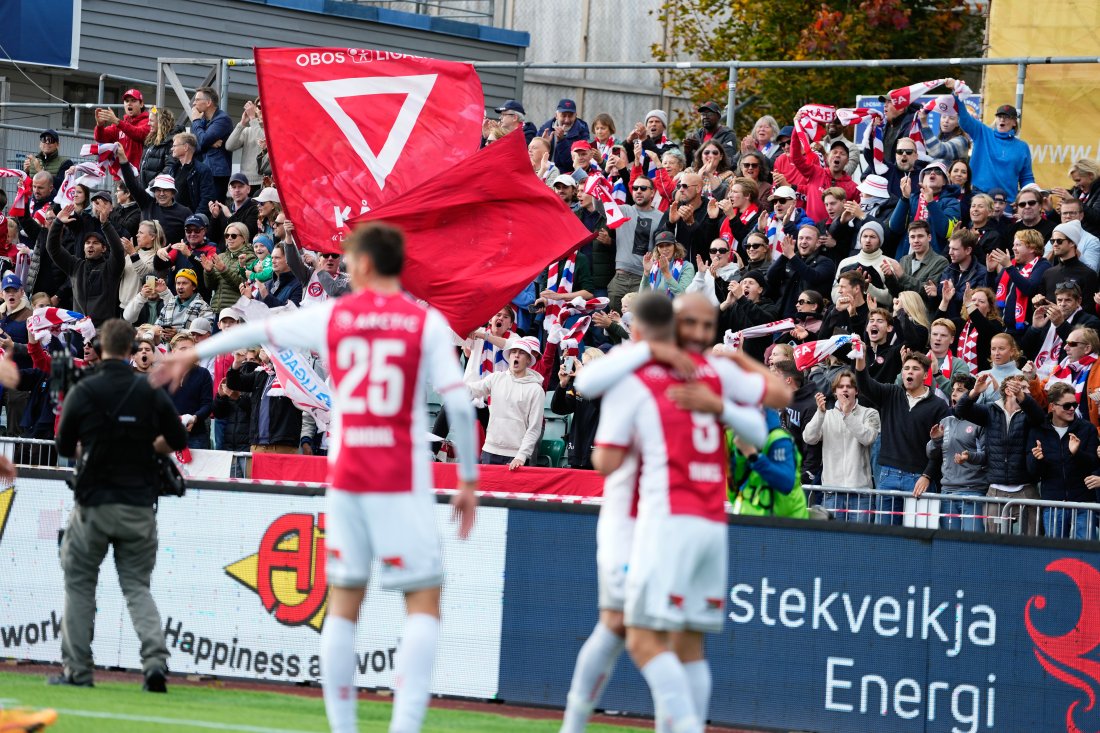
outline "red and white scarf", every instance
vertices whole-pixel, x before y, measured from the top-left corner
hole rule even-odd
[[[928,358],[939,366],[940,374],[947,378],[951,377],[953,365],[953,358],[949,350],[941,364],[939,359],[931,350],[927,354]],[[928,369],[925,379],[925,385],[930,387],[934,385],[933,370]]]
[[[723,338],[724,345],[730,348],[739,349],[745,338],[755,338],[777,333],[788,331],[794,328],[796,324],[792,318],[787,318],[765,324],[754,326],[735,332],[731,330],[726,331]]]
[[[579,344],[583,339],[592,321],[591,314],[606,309],[609,303],[609,297],[599,297],[586,300],[578,296],[571,301],[559,303],[552,321],[549,316],[544,322],[547,332],[547,343],[558,344],[564,356],[576,356],[579,350]],[[581,315],[570,327],[564,326],[564,321],[575,315]]]
[[[917,152],[918,158],[924,160],[928,159],[928,154],[926,142],[921,127],[920,118],[914,115],[908,134],[908,137],[914,142]]]
[[[884,118],[881,112],[866,108],[855,108],[853,109],[838,110],[838,118],[843,123],[861,123],[873,117],[878,117],[877,124],[869,125],[866,129],[862,145],[864,149],[871,148],[875,174],[884,175],[889,171],[885,161],[883,127]]]
[[[9,211],[10,216],[19,217],[25,215],[27,203],[32,193],[32,179],[23,171],[18,169],[0,168],[0,178],[15,178],[19,179],[19,184]]]
[[[914,221],[927,221],[929,217],[928,205],[929,201],[925,198],[923,188],[918,195],[917,207],[914,216]]]
[[[81,156],[95,156],[98,163],[102,165],[115,181],[120,180],[120,174],[121,166],[117,159],[118,143],[91,143],[83,146],[80,153]]]
[[[1096,362],[1098,357],[1093,354],[1088,354],[1075,361],[1070,361],[1068,356],[1053,370],[1047,383],[1047,387],[1054,383],[1063,382],[1074,386],[1077,402],[1080,404],[1091,366]]]
[[[1011,294],[1016,293],[1016,301],[1014,305],[1014,312],[1011,316],[1016,330],[1024,329],[1027,324],[1026,314],[1027,310],[1027,300],[1021,296],[1009,276],[1006,268],[1001,274],[996,290],[995,299],[997,307],[1003,311]],[[1039,259],[1035,259],[1020,267],[1014,259],[1010,265],[1018,268],[1019,274],[1026,278],[1030,276]]]
[[[964,324],[958,343],[958,357],[966,363],[971,375],[976,375],[978,371],[978,364],[977,343],[979,335],[977,329],[969,319]]]
[[[612,193],[612,187],[604,176],[599,172],[589,174],[584,183],[583,192],[601,202],[605,211],[608,229],[616,229],[630,220],[623,212]]]
[[[1041,377],[1049,377],[1058,364],[1056,359],[1062,348],[1062,339],[1057,335],[1055,325],[1049,324],[1041,348],[1034,360],[1037,375]]]

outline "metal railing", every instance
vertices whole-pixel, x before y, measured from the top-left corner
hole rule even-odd
[[[934,493],[925,493],[916,499],[911,492],[820,486],[803,486],[815,505],[826,511],[835,520],[849,522],[945,529],[1029,536],[1041,536],[1092,540],[1099,539],[1100,503],[1059,501]]]

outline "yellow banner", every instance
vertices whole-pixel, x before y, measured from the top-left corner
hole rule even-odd
[[[1100,75],[1096,64],[1069,65],[1032,65],[1027,68],[1020,137],[1030,145],[1035,179],[1044,189],[1053,186],[1071,187],[1067,169],[1079,158],[1100,158]],[[1053,3],[1031,0],[997,0],[991,3],[988,58],[1096,55],[1100,44],[1100,3],[1095,0],[1063,0]],[[996,108],[1003,104],[1014,104],[1016,96],[1017,68],[1013,66],[986,66],[982,117],[991,124]]]

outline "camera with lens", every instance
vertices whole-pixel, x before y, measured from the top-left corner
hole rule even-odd
[[[94,367],[77,365],[77,360],[65,346],[61,345],[51,349],[50,398],[56,404],[60,404],[64,395],[70,392],[75,384],[93,371]]]

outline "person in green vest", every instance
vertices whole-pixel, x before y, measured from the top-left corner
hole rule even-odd
[[[742,515],[808,518],[807,501],[801,485],[801,457],[789,432],[781,427],[779,413],[767,408],[765,414],[769,434],[763,447],[759,449],[727,430],[727,441],[730,453],[730,472],[727,491],[735,513]]]

